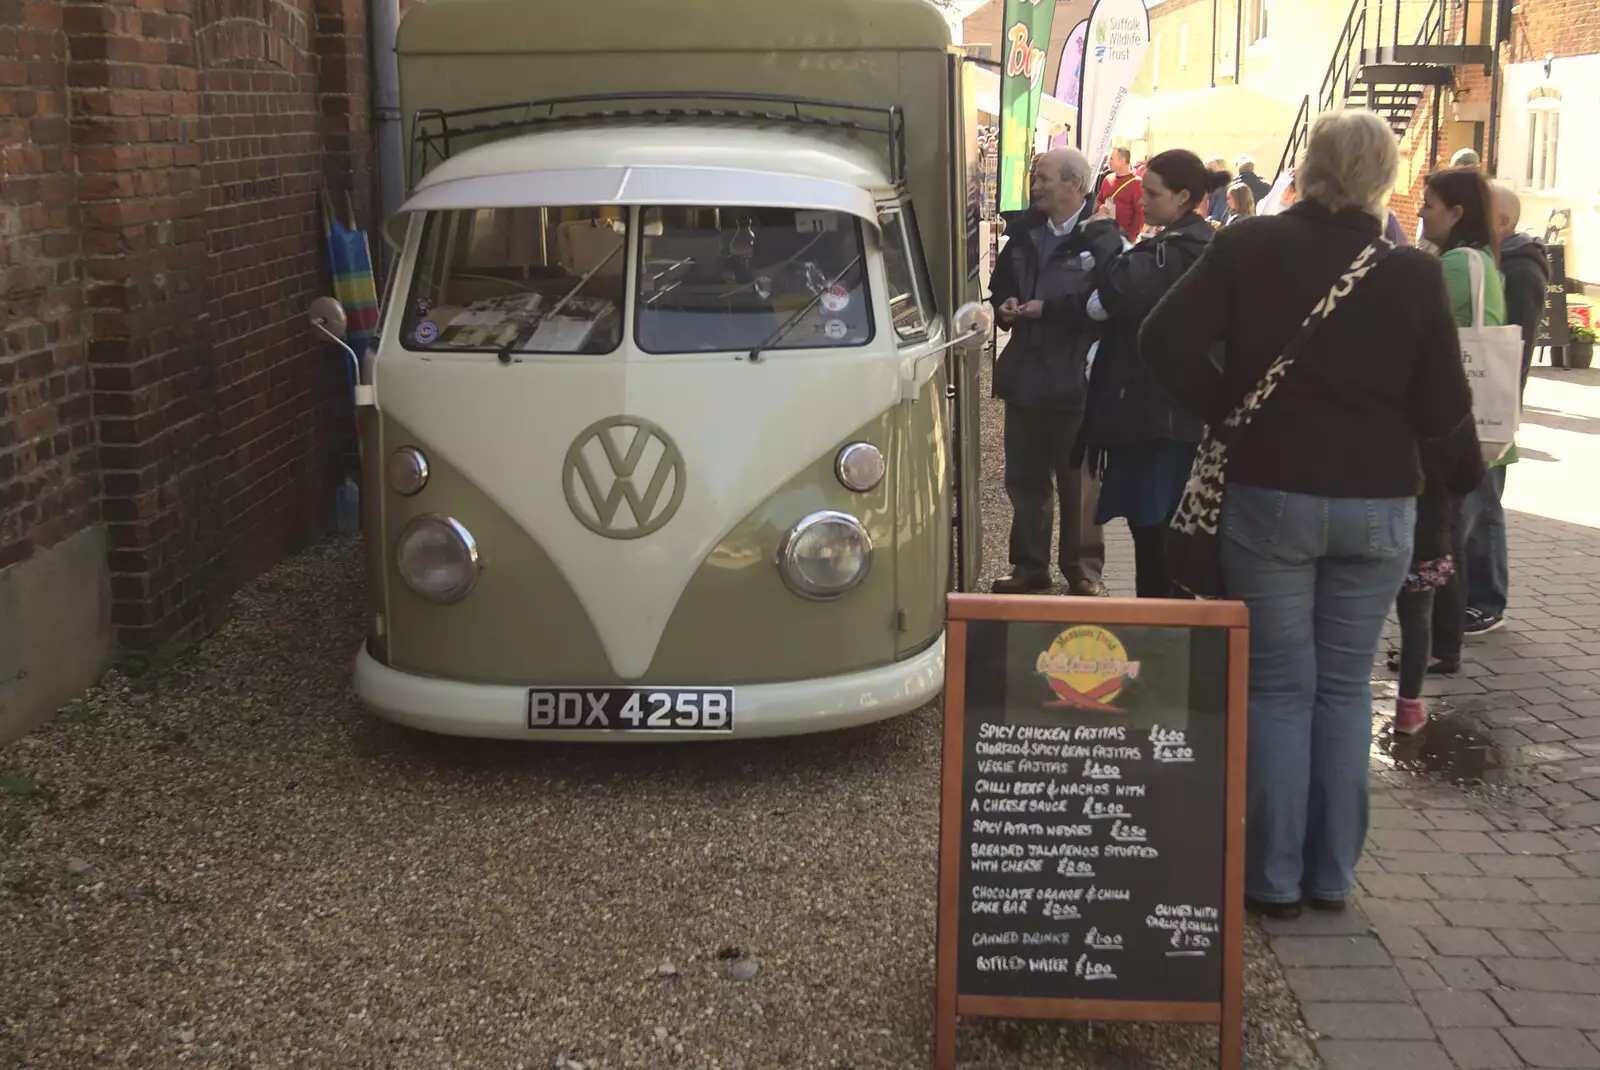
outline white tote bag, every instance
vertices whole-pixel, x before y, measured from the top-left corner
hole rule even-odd
[[[1463,362],[1472,393],[1472,406],[1483,456],[1490,463],[1500,459],[1511,447],[1520,422],[1522,331],[1517,325],[1484,326],[1485,254],[1473,249],[1468,257],[1473,296],[1473,325],[1458,329]]]

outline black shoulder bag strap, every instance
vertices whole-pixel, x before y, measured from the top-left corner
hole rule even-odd
[[[1363,249],[1307,315],[1300,328],[1254,388],[1232,410],[1218,429],[1207,426],[1193,463],[1189,480],[1169,526],[1167,555],[1176,586],[1196,598],[1224,598],[1224,588],[1217,542],[1229,445],[1237,442],[1256,414],[1280,384],[1318,328],[1366,276],[1394,250],[1394,245],[1382,236]]]

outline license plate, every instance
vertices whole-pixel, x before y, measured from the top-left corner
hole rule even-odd
[[[530,730],[671,731],[732,732],[734,712],[734,693],[732,688],[559,688],[529,690],[526,724]]]

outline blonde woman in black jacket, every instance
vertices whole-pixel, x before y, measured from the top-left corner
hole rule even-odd
[[[1372,712],[1370,678],[1382,629],[1411,562],[1418,495],[1423,488],[1420,444],[1454,433],[1471,418],[1471,398],[1444,276],[1437,260],[1411,247],[1392,248],[1382,237],[1385,196],[1397,179],[1399,145],[1384,119],[1353,108],[1319,116],[1296,174],[1300,201],[1281,214],[1240,221],[1224,229],[1143,322],[1140,354],[1170,393],[1233,442],[1226,450],[1225,491],[1216,529],[1225,593],[1247,604],[1251,620],[1247,771],[1246,906],[1274,917],[1295,917],[1306,900],[1316,909],[1342,910],[1366,836]],[[1260,404],[1242,430],[1225,425],[1228,413],[1247,398]],[[1308,323],[1312,329],[1286,369],[1276,363]]]

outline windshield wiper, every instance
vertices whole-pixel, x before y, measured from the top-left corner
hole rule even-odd
[[[769,336],[750,350],[747,358],[752,362],[758,361],[761,352],[784,337],[792,327],[812,311],[825,293],[831,288],[860,261],[862,255],[858,253],[840,272],[815,291],[808,303],[794,313]]]
[[[498,353],[498,358],[501,364],[511,364],[511,355],[524,337],[530,338],[544,320],[553,316],[563,308],[591,279],[604,266],[623,248],[626,242],[622,242],[584,274],[572,288],[568,291],[547,311],[539,313],[533,321],[522,331],[517,332]]]

